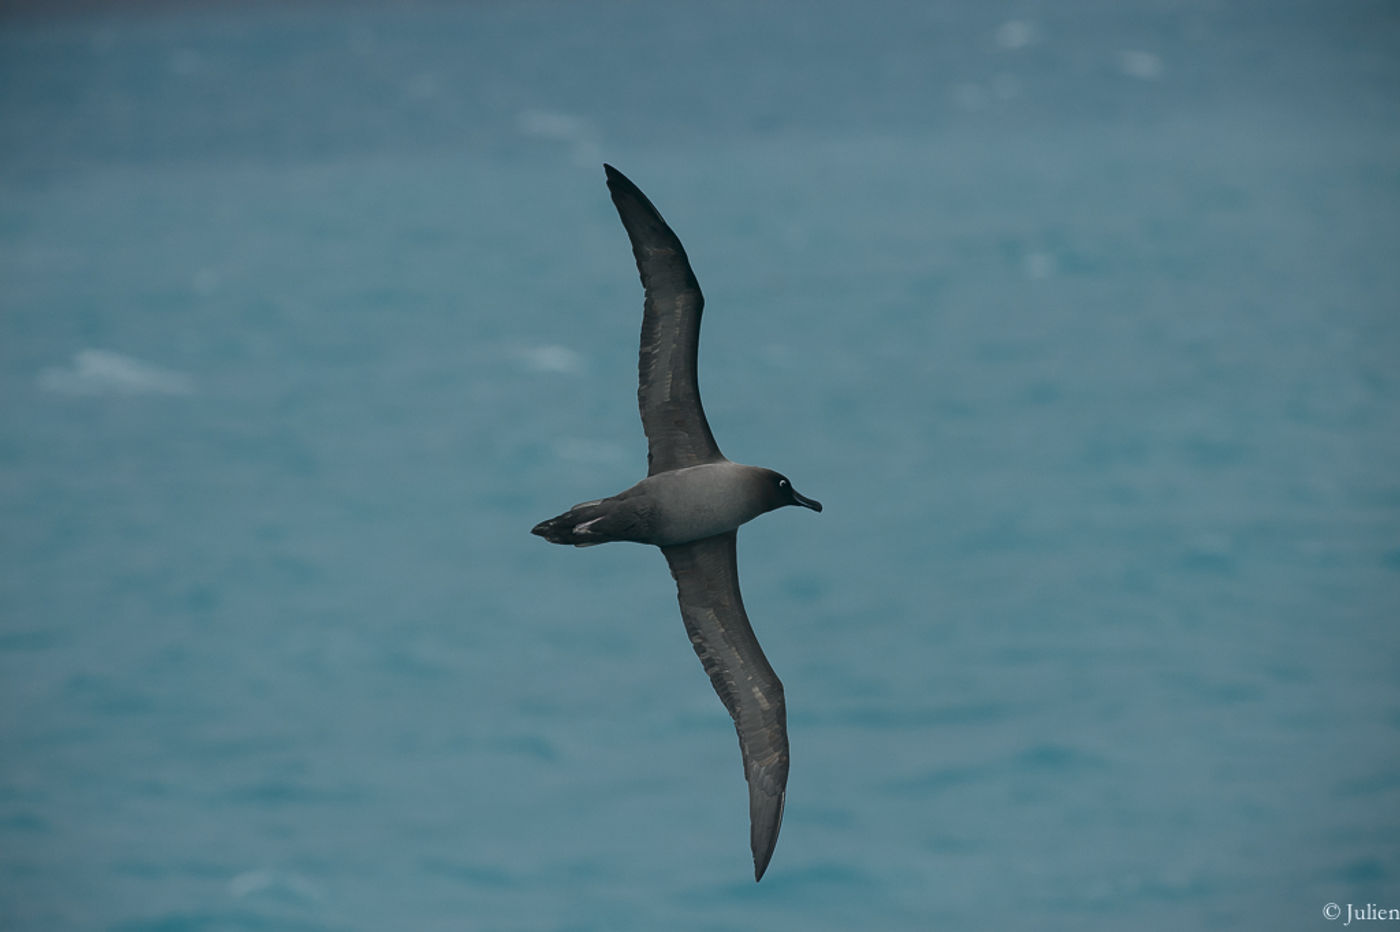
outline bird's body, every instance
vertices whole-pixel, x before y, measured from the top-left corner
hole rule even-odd
[[[538,525],[531,531],[551,542],[585,547],[617,540],[657,545],[665,555],[677,585],[681,613],[694,648],[737,729],[750,793],[751,844],[757,880],[762,878],[776,843],[783,811],[788,765],[784,691],[755,638],[738,587],[736,550],[737,528],[761,514],[789,504],[821,511],[822,505],[797,493],[787,478],[769,469],[732,463],[720,453],[708,426],[699,398],[696,364],[703,297],[678,238],[639,189],[611,166],[605,166],[610,192],[631,241],[646,295],[639,360],[639,405],[649,446],[647,477],[618,495],[582,503]]]
[[[654,474],[615,496],[576,505],[563,515],[542,524],[540,535],[553,542],[586,546],[613,541],[631,541],[665,547],[690,542],[734,530],[763,513],[792,502],[780,499],[782,477],[764,468],[737,464],[726,460]]]

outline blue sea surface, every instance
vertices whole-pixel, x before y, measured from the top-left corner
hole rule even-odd
[[[1383,1],[991,3],[538,3],[16,4],[0,13],[0,928],[26,932],[296,930],[1315,930],[1339,928],[1349,906],[1400,909],[1400,9]],[[682,236],[708,300],[699,371],[710,423],[727,456],[780,469],[826,511],[781,510],[744,527],[738,544],[746,605],[787,693],[792,760],[785,824],[767,877],[753,884],[743,777],[733,728],[687,643],[664,560],[650,547],[553,548],[527,533],[536,521],[633,483],[646,469],[634,394],[642,289],[600,169],[606,159],[637,181]]]

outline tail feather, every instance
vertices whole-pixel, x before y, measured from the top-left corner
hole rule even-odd
[[[613,539],[595,527],[608,512],[603,499],[576,505],[567,512],[538,524],[532,529],[532,533],[542,537],[551,543],[572,545],[582,547],[597,545]]]

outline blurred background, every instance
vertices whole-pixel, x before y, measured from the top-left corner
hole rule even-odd
[[[7,3],[0,14],[0,926],[8,930],[158,930],[1323,929],[1326,903],[1400,907],[1400,12],[1383,0],[667,3]],[[601,173],[606,159],[635,179],[682,236],[709,301],[699,369],[709,418],[727,456],[784,470],[826,512],[780,511],[744,528],[738,544],[748,612],[787,690],[793,759],[785,826],[766,879],[752,883],[744,784],[733,729],[686,641],[663,558],[649,547],[552,548],[527,533],[536,521],[633,483],[646,469],[634,387],[642,289]]]

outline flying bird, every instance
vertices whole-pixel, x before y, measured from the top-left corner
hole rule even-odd
[[[660,547],[677,585],[681,615],[694,649],[736,727],[749,790],[751,838],[756,880],[761,879],[773,854],[783,814],[789,759],[783,688],[757,641],[743,605],[737,574],[736,545],[737,527],[762,514],[792,504],[821,512],[822,504],[798,493],[786,476],[769,469],[732,463],[719,451],[701,406],[696,370],[703,297],[680,240],[640,189],[612,166],[604,165],[610,194],[630,239],[645,294],[640,346],[638,402],[648,445],[648,477],[609,498],[585,502],[535,526],[531,532],[551,542],[586,547],[613,541],[633,541]]]

